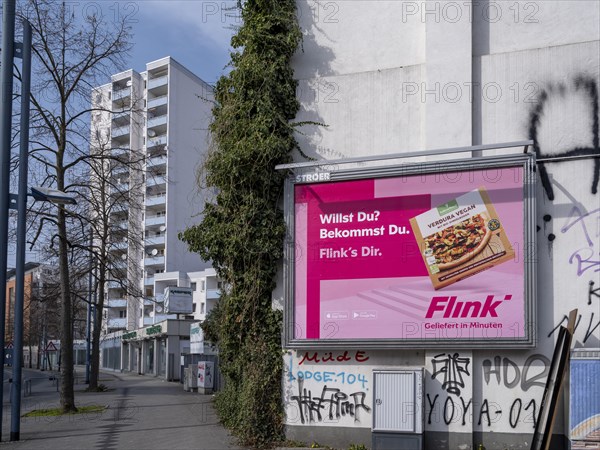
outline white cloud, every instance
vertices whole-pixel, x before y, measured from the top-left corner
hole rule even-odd
[[[232,26],[239,25],[240,21],[235,1],[190,0],[186,1],[176,0],[178,1],[144,1],[135,3],[139,12],[133,16],[140,21],[152,20],[153,23],[164,25],[164,30],[156,29],[157,36],[167,31],[182,32],[186,35],[194,34],[201,42],[207,40],[224,50],[228,50],[231,37],[233,33]]]

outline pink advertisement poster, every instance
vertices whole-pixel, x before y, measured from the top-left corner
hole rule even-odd
[[[523,253],[524,235],[524,188],[522,166],[384,178],[294,185],[295,257],[294,290],[294,339],[329,340],[413,339],[417,340],[494,339],[519,339],[525,336],[525,293]]]

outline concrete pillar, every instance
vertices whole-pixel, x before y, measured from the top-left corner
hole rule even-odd
[[[165,377],[168,381],[171,374],[173,376],[172,380],[179,380],[180,376],[180,369],[179,365],[180,359],[180,340],[179,336],[170,336],[167,338],[166,349],[166,368]],[[168,356],[173,353],[173,357],[172,359]]]

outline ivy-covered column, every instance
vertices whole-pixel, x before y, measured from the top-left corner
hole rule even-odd
[[[231,72],[219,80],[215,89],[214,121],[211,126],[213,146],[203,167],[206,187],[216,191],[215,199],[206,205],[202,222],[181,234],[180,238],[205,259],[211,260],[219,275],[227,285],[216,308],[212,311],[203,327],[207,338],[217,343],[220,351],[220,368],[226,381],[224,390],[217,395],[216,404],[221,420],[248,446],[263,447],[283,438],[283,411],[281,393],[282,360],[281,351],[281,313],[272,309],[271,299],[278,263],[282,256],[285,227],[279,205],[282,200],[284,173],[274,171],[274,166],[291,161],[291,152],[297,148],[291,123],[299,108],[290,60],[301,39],[294,0],[248,0],[241,3],[242,26],[232,39]]]

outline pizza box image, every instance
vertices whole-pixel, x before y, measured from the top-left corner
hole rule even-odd
[[[514,258],[514,251],[505,233],[500,220],[485,188],[480,188],[467,193],[410,219],[411,226],[434,288],[439,289]]]

